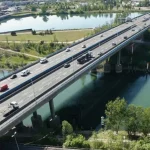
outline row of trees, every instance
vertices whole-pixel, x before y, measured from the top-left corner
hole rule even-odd
[[[145,108],[137,106],[131,105],[127,105],[127,104],[125,100],[126,99],[122,99],[118,98],[116,100],[108,102],[108,103],[106,106],[106,112],[105,110],[106,117],[105,124],[106,122],[106,127],[107,129],[111,129],[117,132],[118,134],[119,129],[122,127],[127,131],[129,136],[136,135],[136,133],[143,133],[146,137],[150,131],[150,108]]]

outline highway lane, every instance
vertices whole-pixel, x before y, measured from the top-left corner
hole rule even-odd
[[[57,64],[63,60],[64,60],[79,52],[83,50],[82,45],[84,44],[88,47],[96,43],[97,42],[102,40],[108,37],[113,34],[118,32],[134,24],[135,23],[141,22],[142,19],[143,21],[143,17],[139,17],[139,19],[135,20],[134,23],[123,24],[118,27],[117,27],[105,32],[103,37],[100,37],[99,35],[83,42],[77,45],[72,47],[70,52],[64,52],[66,51],[60,52],[60,53],[53,56],[48,59],[50,61],[46,64],[41,64],[39,63],[35,65],[30,67],[29,69],[31,73],[31,74],[25,77],[21,77],[21,73],[19,73],[17,74],[18,78],[11,80],[13,79],[8,78],[2,81],[1,81],[0,85],[4,84],[8,84],[8,85],[10,89],[15,87],[23,82],[24,82],[38,74],[47,69]],[[147,13],[146,17],[150,16]],[[1,92],[0,94],[2,94],[5,92]]]
[[[76,60],[70,63],[72,65],[68,68],[63,68],[63,67],[54,72],[37,82],[32,86],[29,87],[17,94],[10,98],[6,101],[1,104],[0,105],[0,120],[4,119],[3,114],[6,112],[10,110],[9,105],[11,101],[16,101],[18,102],[20,107],[21,107],[26,104],[39,95],[65,78],[70,75],[75,71],[86,65],[88,62],[82,65],[79,64],[78,65]],[[140,28],[146,23],[141,22],[141,24],[133,29],[135,29],[135,31],[130,30],[123,34],[98,47],[93,50],[93,54],[95,58],[92,59],[94,59],[98,57],[100,52],[104,53],[109,51],[110,49],[114,47],[113,45],[112,47],[112,42],[114,42],[114,41],[118,44],[125,40],[124,37],[124,36],[128,36],[129,37],[138,32],[139,32],[139,26]],[[150,19],[146,24],[150,24]]]

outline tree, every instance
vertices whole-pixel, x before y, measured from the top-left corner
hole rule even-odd
[[[141,126],[140,129],[142,133],[143,131],[143,133],[146,137],[149,132],[150,134],[150,108],[145,108],[141,116],[143,117],[139,118],[139,121],[141,122]]]
[[[36,11],[37,9],[37,7],[33,6],[31,7],[31,11]]]
[[[87,142],[84,136],[83,138],[83,135],[78,134],[80,135],[75,136],[77,135],[68,135],[66,139],[65,143],[63,143],[63,147],[67,147],[65,148],[69,147],[67,148],[71,147],[76,148],[74,147],[79,148],[90,148],[90,146],[88,142],[88,140]]]
[[[112,129],[116,131],[118,134],[119,129],[123,122],[125,118],[127,104],[125,100],[126,99],[122,99],[118,98],[117,99],[113,101],[109,101],[106,105],[106,111],[105,109],[106,119],[106,125],[107,127]]]
[[[72,126],[68,121],[64,120],[63,122],[62,120],[62,132],[63,136],[65,136],[69,134],[72,134],[73,132],[73,127]]]
[[[135,135],[136,132],[139,131],[141,124],[142,124],[141,119],[143,112],[143,108],[141,107],[137,107],[133,105],[129,105],[127,108],[125,122],[126,129],[128,133],[129,137],[130,136],[133,134]]]
[[[42,14],[46,14],[47,10],[47,8],[48,7],[44,6],[41,8]]]

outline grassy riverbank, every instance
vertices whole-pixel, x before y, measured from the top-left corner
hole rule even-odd
[[[15,70],[16,69],[24,66],[32,62],[37,60],[37,58],[32,57],[22,54],[17,54],[5,51],[0,50],[0,68],[11,69]]]
[[[36,34],[38,35],[33,35],[30,33],[22,33],[18,34],[17,32],[17,36],[12,36],[9,34],[0,35],[0,41],[18,41],[25,42],[29,40],[34,42],[38,42],[42,40],[46,42],[50,42],[53,41],[58,42],[56,41],[61,42],[68,42],[77,40],[85,37],[90,34],[91,34],[92,30],[93,29],[85,29],[81,30],[71,30],[57,31],[53,31],[53,34],[49,35],[43,35],[45,36],[40,35]]]

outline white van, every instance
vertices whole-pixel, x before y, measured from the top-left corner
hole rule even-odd
[[[14,109],[18,109],[19,107],[18,103],[15,101],[13,101],[10,103],[11,107],[12,105]]]
[[[25,76],[29,74],[30,72],[27,68],[25,71],[24,69],[21,73],[21,76]]]

